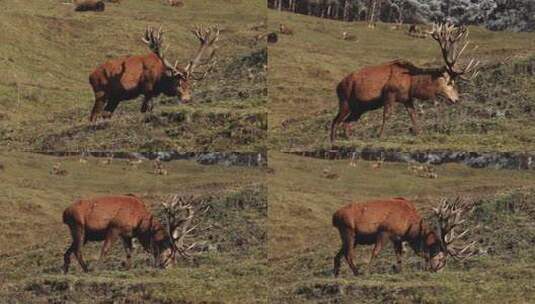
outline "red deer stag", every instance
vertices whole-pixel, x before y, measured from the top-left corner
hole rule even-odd
[[[438,208],[433,209],[438,221],[438,231],[432,230],[419,214],[411,202],[403,198],[394,198],[387,200],[380,200],[350,204],[341,208],[334,213],[332,221],[334,227],[338,229],[342,242],[341,248],[334,259],[334,275],[338,277],[343,255],[354,274],[358,275],[358,270],[353,260],[354,250],[357,244],[368,245],[375,245],[370,258],[368,266],[375,259],[388,239],[393,243],[397,261],[397,271],[401,271],[402,242],[407,242],[415,253],[425,258],[429,269],[433,271],[440,271],[446,264],[446,259],[448,255],[458,259],[466,259],[476,254],[475,242],[464,244],[461,248],[451,243],[463,239],[468,234],[468,229],[457,235],[454,229],[465,221],[462,217],[473,210],[473,204],[467,203],[461,199],[449,200],[443,200]]]
[[[72,243],[65,253],[63,270],[67,274],[73,253],[84,271],[88,272],[88,267],[83,258],[81,249],[87,242],[104,241],[99,261],[100,264],[114,242],[118,237],[122,240],[126,253],[126,269],[131,268],[132,239],[137,238],[145,250],[153,255],[156,267],[167,268],[174,264],[177,253],[182,256],[188,256],[188,252],[197,244],[185,245],[185,239],[197,228],[191,226],[196,212],[204,203],[203,201],[194,205],[191,201],[174,195],[169,201],[163,204],[167,220],[167,226],[163,226],[147,209],[140,199],[132,195],[123,196],[107,196],[84,200],[78,200],[65,210],[63,214],[63,222],[69,227],[72,238]]]
[[[439,25],[435,24],[432,36],[439,44],[445,63],[445,67],[426,69],[417,67],[411,63],[403,60],[398,60],[375,66],[366,67],[345,77],[338,85],[336,90],[339,101],[339,110],[331,125],[330,138],[332,144],[335,140],[336,127],[343,122],[345,126],[346,136],[350,135],[349,124],[359,119],[363,113],[384,107],[382,126],[378,137],[382,137],[386,122],[390,115],[392,108],[396,102],[404,105],[412,122],[414,135],[420,132],[417,122],[413,99],[425,100],[433,99],[439,96],[443,97],[453,105],[459,100],[459,94],[455,85],[455,80],[465,74],[474,72],[479,62],[472,60],[464,68],[460,69],[456,66],[456,62],[468,44],[468,31],[466,27],[456,27],[452,25],[444,24]],[[470,78],[475,77],[476,71]]]
[[[110,118],[120,101],[133,99],[144,94],[144,100],[141,107],[141,112],[152,111],[151,99],[162,93],[168,96],[177,96],[183,102],[188,103],[191,98],[191,80],[202,80],[210,70],[210,68],[203,73],[194,72],[199,65],[207,63],[213,59],[215,43],[219,38],[219,29],[215,27],[204,28],[198,26],[192,33],[200,40],[200,46],[195,56],[185,68],[178,67],[178,63],[170,64],[164,56],[163,35],[161,28],[156,32],[148,26],[142,39],[152,52],[146,55],[128,56],[108,61],[100,66],[91,73],[89,80],[95,96],[95,103],[90,116],[90,121],[95,122],[101,113],[104,118]]]

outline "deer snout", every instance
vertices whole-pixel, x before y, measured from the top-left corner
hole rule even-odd
[[[180,102],[185,104],[190,103],[192,98],[191,93],[184,93],[184,92],[180,94],[179,97]]]

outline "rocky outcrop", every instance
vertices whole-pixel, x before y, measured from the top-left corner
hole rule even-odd
[[[475,168],[517,169],[535,169],[535,153],[505,152],[482,152],[448,151],[450,150],[440,151],[433,150],[425,151],[417,151],[409,152],[378,148],[365,148],[360,150],[356,149],[348,148],[347,149],[331,150],[322,150],[298,152],[293,151],[288,153],[311,157],[326,159],[349,159],[354,157],[366,160],[376,160],[381,159],[392,162],[417,162],[438,165],[448,163],[460,163]]]

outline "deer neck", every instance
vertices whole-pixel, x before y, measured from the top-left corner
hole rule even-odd
[[[422,100],[427,100],[432,99],[435,97],[437,90],[436,77],[433,72],[428,72],[430,73],[425,73],[412,76],[411,89],[411,97],[416,98]]]

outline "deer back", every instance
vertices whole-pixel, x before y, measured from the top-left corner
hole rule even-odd
[[[91,233],[102,233],[112,228],[117,228],[121,230],[121,233],[133,233],[139,226],[143,222],[153,217],[146,208],[141,200],[132,196],[105,196],[97,198],[85,200],[79,200],[66,209],[64,213],[64,222],[71,222],[83,226],[86,232]]]
[[[128,92],[141,94],[143,91],[152,89],[153,90],[159,87],[158,82],[162,77],[166,70],[163,62],[153,53],[144,55],[128,56],[110,60],[98,67],[90,76],[90,82],[95,92],[101,91],[106,93],[110,96],[121,99],[133,98],[138,96],[126,96]]]
[[[393,235],[400,236],[415,237],[419,230],[419,226],[421,218],[413,204],[409,201],[403,198],[395,198],[391,199],[370,201],[362,203],[353,203],[345,206],[338,210],[333,217],[333,223],[337,228],[346,227],[352,229],[359,235],[373,235],[381,231],[386,231]]]
[[[390,62],[384,64],[365,67],[360,70],[349,75],[344,78],[339,85],[339,90],[341,90],[347,99],[351,99],[360,102],[369,102],[374,101],[382,97],[385,91],[396,91],[398,95],[404,98],[408,98],[408,94],[410,90],[411,76],[407,73],[407,69],[399,66],[394,62]]]

